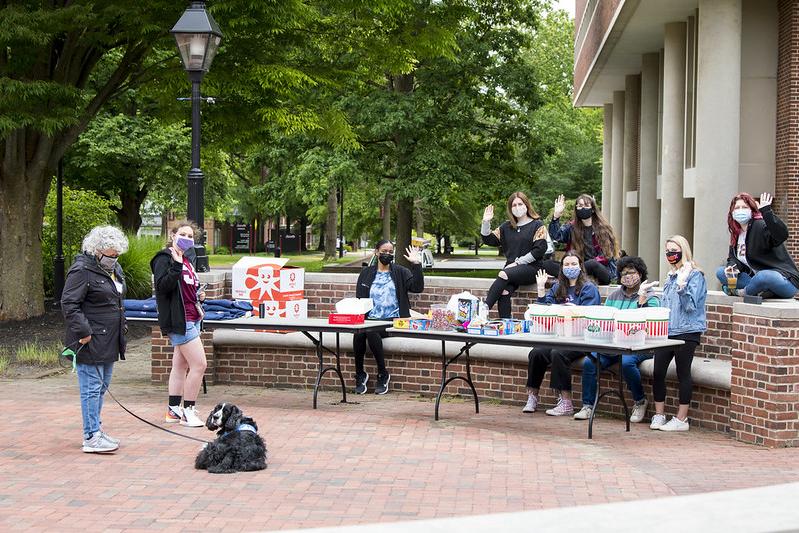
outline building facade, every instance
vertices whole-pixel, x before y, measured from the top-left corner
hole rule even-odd
[[[799,8],[799,0],[576,0],[574,95],[575,106],[604,107],[604,133],[602,207],[620,236],[623,250],[644,257],[652,278],[665,275],[666,265],[662,251],[666,237],[681,233],[691,242],[696,260],[708,274],[709,288],[719,288],[712,272],[727,259],[729,237],[726,220],[730,199],[741,190],[758,197],[762,192],[774,193],[774,210],[787,224],[792,235],[786,244],[793,257],[799,256]]]

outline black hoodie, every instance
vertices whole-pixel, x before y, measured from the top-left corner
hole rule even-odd
[[[183,268],[183,264],[175,261],[172,257],[169,248],[161,249],[150,262],[154,278],[154,287],[157,304],[158,321],[162,334],[166,335],[170,333],[182,335],[186,333],[186,322],[184,305],[179,283]],[[186,257],[194,264],[192,257],[187,254]]]

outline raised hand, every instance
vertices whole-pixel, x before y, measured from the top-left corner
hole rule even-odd
[[[174,245],[169,248],[172,257],[175,262],[182,263],[183,261],[183,251],[179,249],[176,245]]]
[[[638,293],[640,295],[646,295],[649,290],[658,285],[659,285],[659,281],[657,280],[650,282],[646,280],[641,283]]]
[[[765,192],[760,195],[760,199],[757,203],[758,205],[758,209],[761,209],[772,204],[773,199],[770,193]]]
[[[562,194],[557,197],[554,206],[553,219],[559,219],[563,213],[565,206],[565,198]]]
[[[536,275],[536,282],[540,293],[545,287],[546,283],[548,279],[548,274],[544,269],[540,269]]]
[[[420,250],[418,247],[409,246],[406,248],[406,252],[405,259],[412,263],[417,264],[421,264],[422,260]]]
[[[493,219],[494,215],[494,208],[493,204],[489,204],[485,209],[484,211],[483,218],[484,221],[489,221]]]

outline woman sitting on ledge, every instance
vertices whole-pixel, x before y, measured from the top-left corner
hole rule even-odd
[[[774,213],[771,207],[772,199],[770,193],[763,193],[757,203],[751,195],[740,192],[731,202],[728,214],[728,229],[730,233],[730,244],[727,265],[717,269],[716,274],[725,293],[733,296],[758,295],[764,298],[793,298],[799,289],[799,272],[784,244],[789,235],[787,227]]]

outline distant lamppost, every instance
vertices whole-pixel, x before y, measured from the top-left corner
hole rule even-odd
[[[174,36],[185,69],[192,84],[192,144],[191,167],[188,173],[188,218],[196,223],[200,229],[200,235],[194,237],[197,257],[196,266],[198,271],[205,272],[209,270],[208,258],[205,251],[204,218],[204,197],[203,184],[204,176],[200,168],[200,107],[201,95],[200,86],[202,78],[209,69],[221,41],[222,33],[211,15],[205,11],[205,1],[192,1],[191,6],[187,8],[170,32]]]

